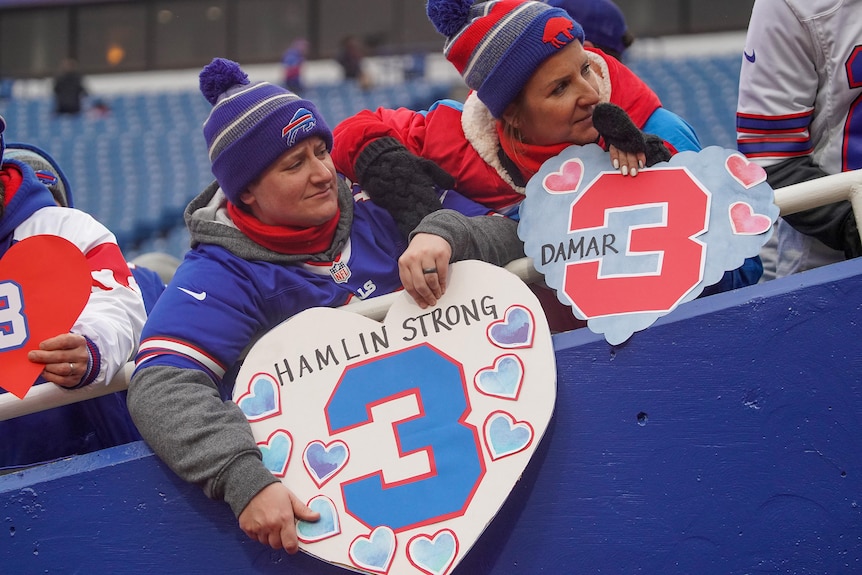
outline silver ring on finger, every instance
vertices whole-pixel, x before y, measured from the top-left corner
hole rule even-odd
[[[69,374],[70,376],[73,375],[74,369],[74,363],[70,362],[69,364],[70,368],[70,372]]]
[[[432,267],[428,268],[423,268],[422,271],[424,275],[434,274],[438,273],[437,268],[435,267]]]

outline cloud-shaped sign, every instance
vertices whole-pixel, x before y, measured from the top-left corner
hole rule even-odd
[[[596,145],[572,146],[548,161],[528,183],[518,231],[527,254],[563,303],[570,306],[576,318],[587,320],[590,330],[604,334],[610,344],[621,343],[682,303],[698,297],[705,288],[720,281],[725,272],[740,267],[746,258],[756,256],[767,239],[779,212],[764,170],[737,152],[717,147],[676,154],[671,160],[640,171],[636,177],[624,176],[611,167],[609,155]]]

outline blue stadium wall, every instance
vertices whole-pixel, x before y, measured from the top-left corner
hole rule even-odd
[[[682,574],[862,574],[862,259],[687,303],[658,323],[615,348],[585,329],[554,336],[559,375],[556,414],[533,461],[503,508],[455,572],[459,575],[535,573]],[[245,537],[226,505],[207,500],[198,488],[183,483],[139,442],[0,478],[0,570],[4,573],[243,573],[339,575],[345,571],[305,555],[272,551]]]

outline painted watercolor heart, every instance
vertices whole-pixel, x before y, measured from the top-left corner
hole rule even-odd
[[[484,394],[517,400],[524,374],[523,365],[518,356],[513,354],[505,354],[496,359],[493,366],[477,372],[474,383],[478,390]]]
[[[726,168],[733,178],[741,184],[748,190],[758,184],[766,181],[767,175],[764,169],[760,166],[750,161],[740,154],[734,154],[726,159]]]
[[[251,384],[243,395],[236,398],[236,402],[249,420],[254,421],[264,419],[281,413],[281,397],[278,392],[278,384],[274,377],[264,373],[255,375]]]
[[[285,475],[292,451],[293,443],[290,433],[285,430],[276,430],[263,442],[257,442],[262,455],[262,459],[265,467],[277,477],[282,477]]]
[[[519,305],[515,305],[506,310],[505,317],[490,324],[488,328],[488,337],[496,346],[508,349],[527,348],[532,345],[533,331],[535,323],[531,311],[526,307]]]
[[[549,425],[556,395],[556,367],[550,334],[540,303],[522,281],[504,269],[471,260],[451,265],[450,284],[437,306],[422,310],[404,292],[396,296],[383,324],[345,310],[318,308],[306,311],[275,327],[252,347],[237,378],[233,399],[244,409],[257,441],[273,450],[272,439],[287,432],[303,456],[293,458],[282,448],[285,471],[282,481],[322,516],[320,522],[297,524],[301,550],[331,564],[366,573],[446,575],[455,569],[499,510],[524,471]],[[279,393],[279,400],[260,401],[268,389]]]
[[[396,550],[396,537],[394,532],[389,526],[377,526],[368,536],[358,535],[350,545],[349,553],[351,562],[357,567],[370,572],[383,574],[388,573]]]
[[[730,206],[729,215],[733,232],[740,235],[754,235],[761,234],[769,230],[772,224],[771,219],[766,216],[754,213],[753,208],[747,202],[736,202]]]
[[[305,449],[303,455],[303,461],[308,472],[317,485],[321,487],[347,464],[349,456],[348,446],[342,441],[334,441],[328,444],[318,441],[312,441]]]
[[[545,176],[543,183],[544,187],[549,193],[558,194],[565,194],[577,191],[583,177],[584,169],[583,162],[579,159],[573,159],[563,163],[560,171],[553,172]]]
[[[305,543],[310,543],[336,536],[340,534],[340,525],[337,511],[333,502],[328,497],[320,495],[307,502],[309,507],[320,514],[320,519],[314,522],[310,522],[301,520],[297,522],[297,534],[299,539]]]
[[[444,529],[430,537],[423,535],[418,535],[409,541],[407,552],[408,557],[415,566],[430,575],[441,575],[450,571],[453,562],[458,553],[458,543],[456,535],[448,529]]]
[[[4,318],[0,325],[0,371],[3,375],[1,387],[22,399],[36,381],[45,366],[28,361],[27,355],[44,340],[69,331],[86,305],[90,295],[93,280],[84,254],[72,242],[56,236],[40,235],[25,239],[12,246],[0,260],[0,309]],[[58,278],[62,278],[62,287],[58,289]]]

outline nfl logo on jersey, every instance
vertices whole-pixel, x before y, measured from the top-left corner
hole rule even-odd
[[[345,283],[349,280],[351,273],[349,267],[343,262],[334,262],[329,271],[331,275],[335,282],[340,284]]]

